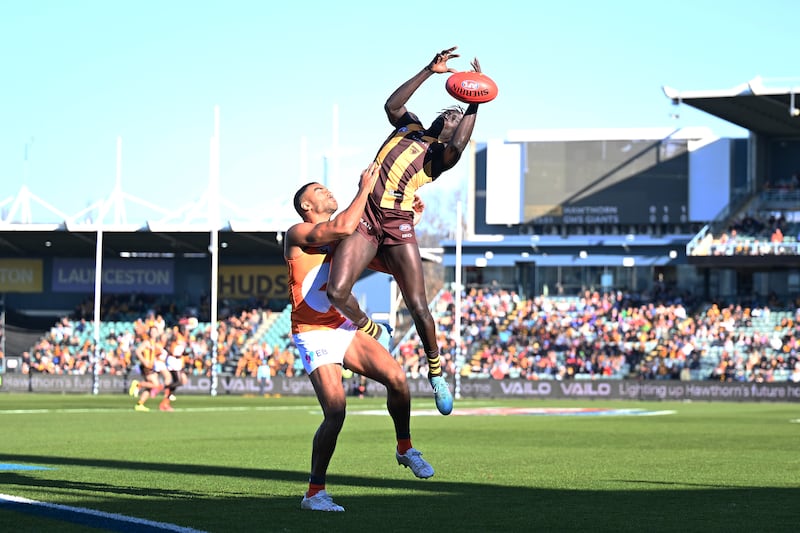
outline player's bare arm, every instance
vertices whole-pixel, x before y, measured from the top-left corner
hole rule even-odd
[[[285,237],[285,257],[294,257],[301,252],[300,247],[311,245],[322,245],[339,240],[353,233],[360,221],[369,194],[372,189],[379,174],[379,167],[374,161],[370,167],[362,171],[357,194],[349,206],[331,220],[331,213],[317,207],[328,201],[328,205],[336,205],[331,192],[321,185],[312,186],[310,193],[311,197],[308,201],[308,209],[305,221],[290,227]]]
[[[457,45],[437,53],[428,65],[427,65],[411,78],[398,87],[389,97],[386,102],[384,108],[390,123],[395,127],[398,122],[407,112],[405,105],[417,89],[434,73],[439,73],[456,72],[455,69],[448,67],[447,61],[459,57],[459,55],[452,53],[457,49]]]
[[[148,363],[143,353],[146,347],[146,345],[144,342],[139,344],[136,348],[134,352],[136,356],[140,363],[144,364]]]
[[[467,108],[453,135],[452,139],[448,142],[443,154],[443,171],[453,168],[457,163],[470,140],[474,129],[478,108],[478,104],[470,103]],[[471,63],[474,72],[482,72],[478,59],[475,57]]]

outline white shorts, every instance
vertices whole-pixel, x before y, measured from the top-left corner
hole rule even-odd
[[[293,340],[300,354],[304,368],[307,374],[311,374],[318,367],[327,364],[343,364],[344,356],[356,333],[357,327],[348,320],[335,330],[326,329],[312,330],[293,335]]]
[[[171,355],[167,357],[166,364],[166,368],[171,371],[181,371],[184,365],[182,357],[179,357]]]
[[[161,360],[155,360],[154,365],[153,369],[155,373],[160,373],[167,369],[167,367],[165,361]]]

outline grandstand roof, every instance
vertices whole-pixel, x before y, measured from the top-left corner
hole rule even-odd
[[[181,229],[154,228],[130,226],[104,226],[102,231],[104,255],[108,257],[132,257],[163,256],[173,253],[176,257],[199,254],[209,255],[210,229],[188,226]],[[95,257],[97,229],[93,227],[79,228],[69,228],[64,224],[16,224],[0,226],[0,257]],[[222,253],[243,257],[260,257],[279,255],[282,249],[282,233],[273,231],[235,231],[228,226],[219,230],[219,240]]]
[[[226,253],[241,257],[280,254],[282,249],[282,232],[297,221],[292,204],[286,203],[253,215],[234,205],[227,206],[240,218],[212,223],[213,205],[206,194],[199,200],[180,207],[162,208],[126,193],[118,186],[108,198],[77,213],[67,214],[40,199],[23,185],[17,197],[0,202],[3,212],[0,218],[0,257],[95,257],[97,232],[102,229],[104,254],[109,257],[130,255],[199,254],[209,255],[211,228],[218,228],[220,248]],[[143,221],[129,222],[128,203],[144,206],[155,216]],[[219,197],[218,204],[227,204],[224,198]],[[54,222],[40,222],[48,219]]]
[[[729,89],[721,90],[707,90],[681,91],[667,86],[663,87],[664,93],[676,106],[683,103],[756,133],[773,137],[800,137],[800,85],[792,87],[765,87],[762,77],[757,77],[750,81]]]

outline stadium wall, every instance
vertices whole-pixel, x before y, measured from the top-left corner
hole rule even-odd
[[[495,380],[461,380],[457,388],[461,398],[480,399],[603,400],[773,402],[800,402],[800,383],[785,382],[779,383],[734,383],[699,381],[581,380],[556,381]],[[18,392],[90,394],[93,388],[93,375],[42,375],[0,374],[0,393]],[[307,378],[286,378],[279,375],[267,383],[263,393],[275,396],[314,396],[312,385]],[[217,376],[217,395],[261,395],[258,379],[249,377]],[[99,376],[98,391],[105,394],[127,394],[128,379],[121,376]],[[207,395],[211,392],[212,378],[192,376],[187,385],[178,389],[177,395]],[[413,398],[431,398],[430,386],[426,379],[409,379],[409,386]],[[365,392],[365,396],[380,397],[385,395],[384,386],[368,380]],[[346,381],[343,385],[350,391],[355,389],[358,381]]]

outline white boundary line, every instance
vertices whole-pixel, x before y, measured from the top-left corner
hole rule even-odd
[[[28,505],[34,508],[56,511],[57,513],[82,515],[99,518],[114,522],[121,522],[135,525],[139,527],[148,527],[158,530],[182,533],[206,533],[201,530],[160,522],[89,509],[58,504],[48,503],[0,493],[0,504],[7,503],[21,505]],[[41,513],[34,512],[33,514],[45,516]],[[97,524],[97,527],[103,527],[102,524]]]
[[[108,413],[133,412],[133,408],[58,408],[56,409],[30,409],[0,410],[0,415],[21,415],[63,413]],[[310,404],[304,406],[300,405],[296,406],[262,406],[222,407],[183,408],[179,408],[175,411],[186,412],[208,412],[261,411],[281,411],[304,410],[314,409],[314,405]],[[315,408],[319,408],[318,403]]]
[[[614,409],[600,410],[581,408],[555,408],[494,407],[490,408],[464,408],[454,410],[451,416],[517,416],[521,415],[548,416],[579,418],[635,416],[636,417],[670,415],[678,413],[673,410],[658,410],[651,411],[643,409]],[[360,410],[347,413],[349,414],[360,415],[386,415],[386,410]],[[436,410],[412,410],[412,416],[437,416],[441,414]]]

